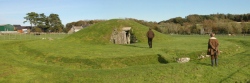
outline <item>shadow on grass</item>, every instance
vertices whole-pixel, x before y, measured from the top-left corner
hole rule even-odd
[[[125,46],[131,47],[144,48],[150,48],[147,46],[143,47],[145,46],[141,47],[143,46],[130,45],[132,44],[128,45],[122,45]]]
[[[158,61],[162,64],[167,64],[169,62],[163,57],[161,56],[163,55],[157,54],[158,56]]]
[[[197,64],[207,66],[211,66],[211,64],[209,63],[203,63],[197,62]]]

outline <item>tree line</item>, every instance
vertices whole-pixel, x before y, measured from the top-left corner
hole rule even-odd
[[[219,34],[250,34],[250,14],[221,14],[217,13],[219,14],[201,15],[195,14],[189,15],[184,18],[180,17],[177,17],[162,21],[158,22],[154,22],[150,21],[140,20],[132,18],[125,18],[128,20],[133,20],[141,24],[154,29],[159,32],[166,34],[204,34],[212,32]],[[24,23],[28,22],[34,27],[31,31],[42,32],[40,31],[47,32],[63,32],[61,31],[68,32],[72,27],[73,26],[81,26],[85,27],[96,23],[105,21],[107,20],[80,20],[75,22],[67,23],[65,27],[62,24],[58,14],[51,14],[47,16],[43,13],[39,14],[34,12],[31,12],[26,14],[27,16],[23,18],[25,19]]]
[[[156,28],[157,31],[168,34],[204,34],[212,32],[219,34],[250,34],[250,22],[249,24],[250,18],[250,14],[218,14],[202,15],[192,14],[194,15],[189,15],[184,18],[180,17],[171,18],[171,19],[159,22],[157,27]]]
[[[62,32],[64,28],[63,24],[62,24],[58,14],[53,14],[53,13],[48,16],[47,16],[43,13],[39,14],[35,12],[30,12],[29,14],[28,12],[24,18],[25,19],[24,23],[29,22],[32,28],[31,31],[36,32]]]
[[[189,15],[184,18],[180,17],[171,18],[171,19],[158,22],[156,22],[140,20],[132,18],[127,18],[125,19],[132,20],[133,20],[141,24],[154,29],[159,32],[166,34],[207,34],[213,32],[219,34],[250,34],[250,14],[215,14],[205,15],[191,14],[193,15]]]
[[[133,18],[124,18],[126,19],[135,21],[141,24],[154,29],[159,32],[166,34],[207,34],[213,32],[219,34],[250,34],[250,14],[218,14],[202,15],[192,14],[194,15],[189,15],[184,18],[180,17],[171,18],[171,19],[163,21],[157,22],[148,21],[135,19]],[[105,20],[80,20],[80,21],[69,23],[66,26],[67,30],[68,30],[73,26],[71,25],[78,26],[83,25],[88,25],[104,21],[107,21]]]

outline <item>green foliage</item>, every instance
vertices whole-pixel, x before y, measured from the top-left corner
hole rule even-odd
[[[66,24],[66,28],[65,32],[68,32],[72,27],[73,26],[81,26],[86,27],[93,24],[97,24],[96,23],[105,21],[107,20],[78,20],[80,21],[68,23]]]
[[[50,26],[49,30],[51,30],[53,32],[62,32],[63,30],[62,31],[63,27],[63,26],[60,19],[58,14],[50,14],[48,17],[49,23],[50,25],[48,26]]]
[[[23,18],[25,19],[24,23],[29,22],[30,22],[32,28],[32,24],[33,25],[37,28],[41,28],[42,31],[47,32],[45,31],[58,32],[62,32],[63,30],[63,24],[62,24],[58,14],[53,14],[53,13],[51,14],[47,17],[44,13],[38,14],[34,12],[31,12],[26,14],[27,16]]]
[[[25,21],[23,23],[29,22],[31,25],[31,27],[33,23],[36,27],[37,23],[37,18],[40,16],[38,14],[34,12],[31,12],[26,14],[28,16],[24,17]]]
[[[242,14],[238,15],[226,14],[218,14],[202,15],[192,14],[194,15],[189,15],[184,18],[178,17],[172,18],[168,20],[162,21],[158,23],[157,31],[166,33],[166,31],[166,30],[170,30],[167,33],[167,34],[171,33],[170,34],[178,32],[177,34],[184,34],[188,33],[193,34],[197,34],[199,30],[200,31],[204,29],[206,33],[210,33],[212,31],[219,34],[239,34],[244,33],[244,34],[248,33],[249,35],[250,31],[247,29],[250,28],[249,26],[244,26],[247,24],[249,24],[249,18],[250,14]],[[203,25],[202,28],[198,29],[192,29],[194,28],[193,25]],[[178,26],[177,29],[179,31],[170,31],[172,30],[172,26]],[[176,25],[167,25],[165,24],[170,24],[168,23],[173,23]],[[179,25],[182,25],[180,26]],[[245,28],[242,28],[243,27]],[[184,28],[186,29],[183,29]]]
[[[37,32],[42,32],[41,28],[35,27],[35,29],[34,27],[32,31]]]

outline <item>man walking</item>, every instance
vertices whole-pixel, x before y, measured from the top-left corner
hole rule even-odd
[[[149,48],[152,48],[152,41],[154,37],[154,33],[150,27],[147,33],[148,41]]]
[[[207,55],[211,55],[211,65],[214,66],[214,61],[216,66],[218,65],[218,58],[217,60],[218,56],[218,52],[219,54],[218,48],[219,44],[217,39],[215,37],[215,33],[211,33],[210,36],[210,38],[208,42],[208,50]]]

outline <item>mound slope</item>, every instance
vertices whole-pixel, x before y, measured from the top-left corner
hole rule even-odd
[[[148,32],[149,27],[147,27],[136,22],[131,20],[117,19],[113,19],[111,20],[110,20],[98,23],[85,28],[65,38],[67,42],[68,41],[76,41],[81,42],[92,43],[99,44],[97,43],[104,44],[111,43],[110,40],[112,33],[112,32],[115,28],[120,29],[124,27],[131,27],[133,31],[133,32],[138,40],[138,42],[145,42],[147,41],[146,34],[147,30]],[[154,31],[156,35],[155,39],[153,40],[163,40],[168,37],[167,36],[156,31]]]

